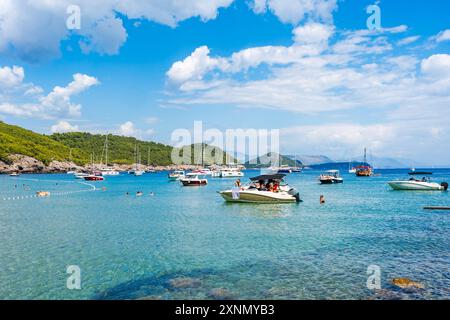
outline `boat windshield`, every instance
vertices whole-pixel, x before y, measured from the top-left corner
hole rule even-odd
[[[417,179],[413,177],[408,179],[410,180],[408,181],[423,182],[429,182],[431,181],[429,177],[425,177],[425,176],[420,179]]]

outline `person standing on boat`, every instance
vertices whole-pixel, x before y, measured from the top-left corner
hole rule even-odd
[[[236,187],[240,188],[241,187],[241,183],[240,179],[237,179],[235,183],[235,187]]]

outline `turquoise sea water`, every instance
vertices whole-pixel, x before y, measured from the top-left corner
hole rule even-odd
[[[136,299],[140,298],[185,299],[233,298],[240,299],[432,299],[450,299],[450,212],[425,211],[421,208],[426,205],[450,205],[450,194],[446,192],[416,192],[390,191],[387,181],[405,176],[406,170],[383,170],[380,176],[363,179],[344,173],[345,183],[341,185],[319,185],[317,179],[319,172],[313,171],[289,175],[287,181],[300,191],[304,203],[272,205],[226,204],[215,191],[231,187],[234,179],[210,179],[207,187],[181,187],[178,182],[168,182],[166,173],[149,174],[139,177],[124,175],[93,183],[99,190],[95,191],[69,175],[23,175],[18,178],[0,175],[0,299]],[[366,288],[368,265],[378,265],[381,269],[381,291],[375,292]],[[66,289],[67,265],[78,265],[81,269],[81,290]],[[393,287],[390,282],[395,277],[407,277],[424,284],[426,289],[405,291]],[[435,181],[450,181],[450,170],[436,170]],[[38,189],[53,192],[49,198],[30,198]],[[318,204],[321,193],[326,197],[326,205]],[[246,177],[257,175],[256,171],[246,171]],[[144,196],[136,198],[135,191],[144,191]]]

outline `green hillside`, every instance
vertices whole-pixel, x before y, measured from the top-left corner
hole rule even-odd
[[[141,141],[135,138],[113,135],[108,135],[108,163],[127,164],[135,163],[135,149],[137,145],[140,162],[145,165],[167,165],[171,164],[171,157],[172,147],[160,143]],[[104,147],[106,135],[94,134],[79,132],[71,133],[57,133],[48,137],[69,147],[82,150],[90,155],[93,153],[95,162],[105,161]]]
[[[63,133],[59,133],[47,136],[24,129],[18,126],[10,125],[0,121],[0,160],[7,163],[10,163],[8,156],[12,154],[20,154],[36,158],[47,165],[53,160],[64,161],[72,161],[80,165],[83,165],[91,161],[91,156],[94,155],[94,162],[98,163],[101,162],[105,163],[105,152],[104,150],[106,135],[85,133],[83,132]],[[138,151],[138,161],[145,165],[168,165],[172,164],[171,155],[173,147],[159,143],[136,140],[136,138],[120,136],[110,134],[108,137],[108,163],[125,164],[131,164],[136,162],[136,148]],[[204,164],[210,164],[215,163],[211,157],[204,156]],[[193,163],[193,145],[191,145],[191,163]],[[221,149],[214,148],[212,155],[214,156],[215,152]],[[207,145],[204,145],[206,155],[208,152]],[[223,157],[225,164],[225,154]]]
[[[218,164],[223,165],[229,163],[237,163],[237,160],[230,156],[229,156],[227,160],[227,153],[217,147],[206,145],[208,144],[193,144],[179,149],[179,153],[180,157],[184,151],[188,152],[190,147],[190,164],[198,164],[209,165]],[[215,158],[217,154],[217,159]]]
[[[46,164],[47,164],[54,160],[63,161],[69,159],[71,153],[70,148],[59,142],[48,137],[17,126],[7,124],[1,121],[0,122],[0,160],[4,162],[9,163],[8,155],[13,154],[20,154],[36,158]],[[82,164],[86,162],[88,158],[88,154],[80,150],[74,149],[72,152],[72,160],[78,164]]]

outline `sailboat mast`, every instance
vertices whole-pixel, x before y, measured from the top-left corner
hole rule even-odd
[[[107,167],[108,165],[108,135],[106,135],[105,144],[105,163]]]

